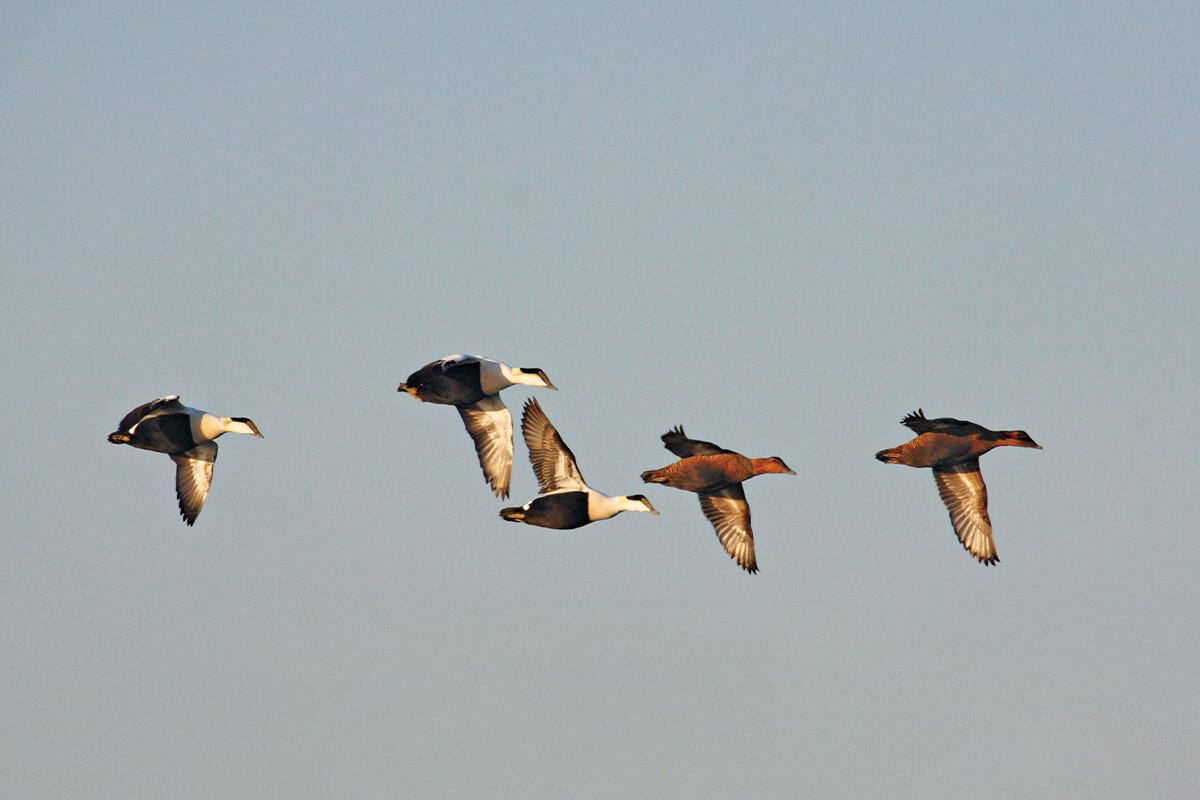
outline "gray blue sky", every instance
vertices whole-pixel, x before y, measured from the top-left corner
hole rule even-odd
[[[0,795],[35,797],[1166,797],[1200,792],[1196,517],[1200,174],[1199,13],[1193,4],[614,4],[114,5],[7,4],[0,13],[0,221],[2,393],[0,439]],[[798,472],[749,482],[761,574],[748,577],[725,556],[692,495],[645,486],[661,516],[629,514],[570,533],[503,523],[456,414],[394,391],[422,363],[461,351],[544,368],[561,391],[509,389],[510,409],[535,392],[598,490],[643,492],[638,473],[672,461],[657,437],[673,425],[750,455],[780,455]],[[1001,449],[983,460],[1001,565],[980,567],[957,544],[928,472],[880,464],[871,455],[910,438],[897,421],[913,408],[1029,432],[1045,450]],[[267,438],[224,437],[209,501],[193,530],[178,521],[169,459],[104,441],[124,412],[171,392],[216,414],[251,416]],[[519,441],[512,501],[533,498],[537,486]]]

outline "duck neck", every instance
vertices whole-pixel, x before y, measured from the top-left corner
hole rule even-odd
[[[587,513],[590,520],[595,521],[608,519],[630,508],[622,501],[626,501],[626,497],[611,497],[589,490],[587,500]]]
[[[213,440],[229,430],[227,426],[228,419],[219,418],[204,411],[197,417],[193,416],[193,437],[198,442]]]

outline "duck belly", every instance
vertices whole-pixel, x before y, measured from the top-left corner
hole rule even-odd
[[[933,467],[953,465],[978,456],[980,452],[975,439],[967,436],[956,436],[934,433],[925,433],[899,448],[901,457],[898,462],[915,467]]]
[[[682,490],[703,493],[714,492],[745,480],[749,470],[729,454],[694,456],[683,459],[661,469],[643,473],[642,477],[645,482],[659,483]]]

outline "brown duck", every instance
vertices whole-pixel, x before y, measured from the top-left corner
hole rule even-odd
[[[947,508],[956,534],[966,550],[985,565],[998,563],[987,506],[987,491],[980,470],[978,457],[998,446],[1012,446],[1042,449],[1025,431],[993,431],[971,422],[950,418],[927,419],[919,408],[900,421],[919,435],[905,444],[877,452],[876,458],[884,462],[932,468],[940,496]]]
[[[770,473],[795,474],[779,457],[749,458],[709,442],[689,439],[679,425],[661,437],[667,449],[681,459],[665,468],[643,472],[641,476],[646,483],[658,483],[698,494],[702,511],[713,526],[721,543],[729,555],[750,574],[757,572],[750,512],[742,486],[743,482],[757,475]]]

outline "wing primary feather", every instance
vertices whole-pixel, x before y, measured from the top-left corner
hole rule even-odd
[[[211,485],[214,463],[217,456],[217,443],[208,441],[187,450],[169,455],[176,464],[176,492],[180,513],[187,525],[192,526],[205,504]]]
[[[489,395],[474,403],[457,407],[466,428],[474,441],[477,457],[486,479],[498,497],[506,498],[509,494],[513,453],[512,430],[512,421],[510,413],[498,395]]]
[[[990,519],[987,508],[987,490],[979,468],[978,459],[971,459],[959,464],[942,467],[935,467],[933,471],[939,495],[946,507],[956,534],[963,547],[974,557],[986,566],[998,563]]]

